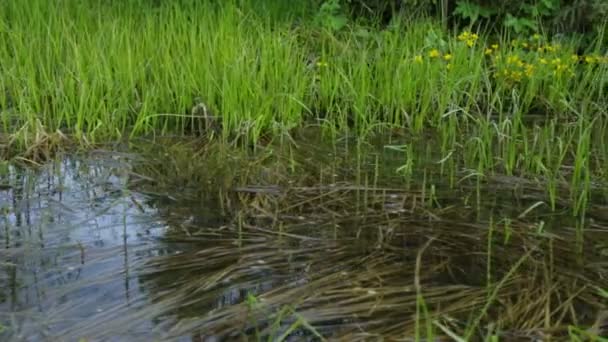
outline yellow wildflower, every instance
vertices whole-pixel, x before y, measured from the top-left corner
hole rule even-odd
[[[448,63],[446,66],[447,70],[451,70],[452,68],[452,63]]]
[[[469,31],[465,31],[458,35],[457,39],[461,41],[464,41],[469,40],[470,36],[471,38],[471,33]]]
[[[527,48],[529,47],[529,44],[527,42],[523,42],[522,45],[522,47]]]
[[[559,65],[561,63],[561,59],[559,58],[554,58],[551,62],[551,64],[555,65]]]
[[[564,64],[558,64],[555,69],[553,73],[555,75],[560,75],[564,73],[565,72],[569,71],[569,73],[572,77],[573,74],[569,68],[568,65]]]
[[[520,71],[513,71],[511,74],[511,78],[516,81],[520,81],[522,78],[522,72]]]
[[[548,46],[544,47],[545,50],[549,52],[554,52],[555,50],[556,49],[552,46],[550,45],[546,45]]]
[[[548,64],[548,63],[547,59],[543,58],[542,58],[538,61],[542,64]]]
[[[537,50],[540,54],[541,53],[545,52],[545,48],[543,47],[538,47]]]
[[[589,64],[592,64],[596,62],[596,59],[592,56],[585,56],[585,62]]]
[[[440,56],[440,54],[439,50],[435,49],[434,49],[429,52],[429,57],[434,58],[436,58]]]
[[[316,66],[319,67],[327,67],[328,65],[328,63],[326,62],[320,61],[316,63]]]
[[[474,33],[472,33],[469,31],[464,31],[457,37],[459,41],[465,41],[467,46],[469,47],[473,47],[478,39],[479,38],[478,34]]]
[[[444,60],[449,61],[451,60],[453,56],[452,55],[448,53],[449,54],[445,54],[443,57]]]
[[[533,40],[537,40],[537,41],[541,39],[541,35],[537,33],[533,35],[532,38]]]
[[[499,44],[492,44],[491,47],[493,50],[497,50],[499,48]]]
[[[579,56],[577,54],[573,54],[572,56],[571,54],[571,61],[576,63],[577,62],[579,61]]]
[[[527,64],[525,68],[525,73],[527,77],[531,77],[533,75],[534,71],[534,66],[531,64]]]
[[[414,61],[419,64],[423,62],[423,59],[421,55],[417,55],[414,57]]]
[[[494,50],[493,50],[490,48],[486,48],[485,51],[485,55],[490,55],[492,54]]]
[[[511,55],[507,57],[507,64],[517,64],[521,63],[521,61],[517,55]]]

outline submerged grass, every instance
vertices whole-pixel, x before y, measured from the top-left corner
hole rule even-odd
[[[221,145],[190,142],[173,145],[167,140],[148,141],[130,150],[143,152],[150,149],[155,159],[95,150],[95,156],[108,155],[109,170],[74,162],[74,174],[65,166],[51,169],[54,175],[21,172],[11,167],[3,176],[12,191],[1,193],[6,199],[7,232],[0,233],[8,248],[2,253],[11,264],[0,278],[11,289],[21,282],[42,292],[46,306],[0,313],[0,321],[7,327],[2,338],[43,336],[62,340],[127,338],[132,339],[176,339],[180,337],[258,340],[322,339],[341,340],[400,339],[511,340],[585,338],[596,339],[605,334],[606,312],[605,291],[608,221],[590,210],[585,220],[570,218],[566,210],[571,204],[568,193],[558,197],[556,213],[538,205],[544,189],[522,181],[523,197],[512,191],[515,178],[489,180],[482,192],[482,207],[475,210],[476,180],[464,180],[448,191],[437,164],[422,177],[426,183],[412,182],[409,189],[403,186],[401,175],[394,174],[394,164],[400,162],[401,152],[379,147],[346,143],[324,147],[314,138],[297,148],[278,142],[253,151],[238,149],[227,154]],[[55,220],[48,204],[65,207],[55,215],[76,219],[76,228],[93,219],[91,233],[117,227],[123,230],[124,245],[104,247],[86,240],[81,244],[68,243],[65,250],[52,248],[53,233],[61,237],[72,229],[61,221],[51,230],[43,222]],[[67,253],[68,265],[82,271],[82,277],[63,285],[52,282],[66,267],[53,261],[49,270],[29,269],[27,256],[38,251],[56,260],[55,253]],[[103,215],[119,215],[119,220],[73,216],[58,192]],[[103,284],[118,284],[128,296],[109,300]],[[129,267],[97,267],[129,256]],[[129,230],[129,238],[122,227],[126,221],[144,223]],[[141,235],[147,243],[130,245],[133,237]],[[90,315],[82,316],[83,306],[95,312]],[[162,228],[163,232],[150,236],[148,230]],[[597,203],[599,213],[606,210],[606,203]]]

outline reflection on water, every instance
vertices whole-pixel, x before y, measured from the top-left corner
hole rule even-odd
[[[158,238],[167,230],[167,225],[160,219],[153,203],[147,196],[127,190],[134,177],[129,171],[129,162],[126,158],[106,156],[86,159],[67,158],[50,164],[40,169],[23,169],[13,165],[5,166],[1,172],[0,209],[2,213],[0,235],[1,246],[0,253],[0,321],[11,338],[43,338],[71,330],[80,322],[113,309],[118,305],[143,305],[143,293],[136,280],[136,267],[150,257],[169,252],[166,246],[159,245]],[[136,326],[131,333],[137,333]]]

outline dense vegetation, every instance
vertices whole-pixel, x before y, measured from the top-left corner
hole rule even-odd
[[[146,159],[119,173],[131,182],[116,191],[124,205],[145,215],[144,205],[130,193],[151,188],[143,196],[167,223],[166,241],[207,249],[157,259],[138,270],[151,280],[152,309],[132,321],[169,317],[187,306],[188,325],[177,319],[172,337],[210,329],[228,337],[236,320],[245,317],[243,336],[280,336],[283,341],[298,328],[312,335],[365,338],[382,336],[449,337],[458,340],[556,336],[582,340],[599,338],[608,310],[601,301],[608,297],[603,281],[607,278],[606,211],[608,207],[608,100],[607,1],[598,0],[309,0],[178,0],[0,1],[0,194],[12,192],[0,206],[5,244],[31,235],[10,233],[22,229],[21,214],[32,228],[29,209],[48,205],[41,198],[65,191],[62,174],[72,166],[57,167],[46,178],[56,177],[58,190],[35,194],[37,177],[28,178],[13,162],[43,163],[64,147],[92,148],[117,140]],[[262,292],[209,312],[227,283],[241,290],[253,287]],[[208,204],[226,219],[219,228],[179,216]],[[124,304],[102,318],[108,336],[133,307]],[[76,339],[96,330],[99,322],[93,321],[64,333]],[[264,293],[257,287],[269,269],[280,280]],[[22,248],[7,247],[11,272],[15,274]],[[40,216],[40,240],[54,212]],[[0,334],[11,328],[0,314]],[[17,287],[16,274],[1,279]],[[201,189],[184,203],[171,196],[188,196]],[[21,206],[36,197],[42,204]],[[290,328],[278,334],[286,318]]]
[[[490,172],[539,176],[547,182],[552,199],[561,184],[570,184],[573,197],[585,204],[593,180],[606,179],[608,167],[607,72],[608,66],[601,25],[583,52],[578,40],[540,34],[519,35],[506,31],[500,35],[465,29],[451,34],[436,19],[395,18],[390,26],[378,30],[341,16],[348,9],[330,0],[313,11],[305,5],[292,9],[290,20],[273,20],[286,10],[284,2],[253,3],[184,1],[178,2],[56,2],[3,2],[1,26],[0,104],[5,150],[24,151],[33,156],[61,144],[66,136],[86,144],[122,137],[175,134],[219,136],[226,141],[256,143],[261,140],[290,134],[294,128],[312,124],[320,125],[334,136],[352,130],[364,140],[369,133],[395,128],[414,136],[432,135],[439,145],[442,160],[450,174],[464,166],[480,175]],[[415,159],[410,153],[408,163]]]

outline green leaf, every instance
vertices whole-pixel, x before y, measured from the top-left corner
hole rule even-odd
[[[467,19],[469,19],[473,22],[477,21],[477,20],[480,15],[480,6],[477,4],[471,3],[467,1],[458,1],[455,9],[453,13]]]
[[[346,17],[342,16],[331,16],[333,17],[329,17],[327,22],[326,23],[328,28],[337,31],[345,27],[348,21]]]
[[[608,299],[608,287],[607,289],[603,289],[598,287],[596,287],[597,293],[604,298]]]
[[[557,5],[559,4],[556,2],[560,0],[541,0],[541,3],[548,9],[552,10],[556,9]]]
[[[537,29],[537,23],[534,21],[526,18],[516,17],[508,13],[505,19],[504,23],[505,27],[511,28],[517,33],[523,33],[531,30],[533,31]]]

